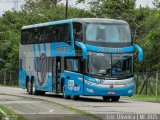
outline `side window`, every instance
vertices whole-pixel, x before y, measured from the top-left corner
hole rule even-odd
[[[48,30],[47,28],[40,28],[40,34],[39,43],[47,43],[48,42],[47,38]]]
[[[33,42],[32,30],[22,30],[21,33],[21,44],[32,44]]]
[[[65,70],[77,72],[81,72],[81,67],[80,62],[78,58],[66,58],[65,61]]]
[[[37,44],[38,43],[40,36],[39,29],[35,28],[37,29],[34,29],[34,42],[32,43]]]
[[[35,44],[40,43],[45,43],[50,42],[50,37],[49,33],[50,35],[49,31],[50,32],[48,28],[44,27],[45,28],[38,28],[34,29],[34,42]]]
[[[66,42],[70,43],[71,39],[70,25],[68,24],[59,24],[61,25],[57,25],[53,26],[53,33],[52,31],[53,35],[53,41],[58,42]]]
[[[74,24],[73,22],[73,28],[74,40],[78,41],[82,41],[83,39],[83,33],[82,24],[80,23],[75,22]]]

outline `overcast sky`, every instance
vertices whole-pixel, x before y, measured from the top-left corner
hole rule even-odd
[[[13,1],[15,0],[0,0],[0,15],[2,15],[4,11],[9,10],[11,10],[14,6],[14,2]],[[139,5],[143,6],[143,7],[147,5],[147,6],[152,7],[153,7],[152,0],[136,0],[136,4],[137,8]],[[19,0],[19,8],[17,9],[20,9],[20,4],[21,6],[24,2],[24,0]],[[75,0],[69,0],[70,5],[75,5],[75,1],[74,3]],[[84,4],[79,4],[81,5],[76,5],[81,8],[85,8]]]

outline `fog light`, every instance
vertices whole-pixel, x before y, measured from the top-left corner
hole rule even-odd
[[[133,90],[129,90],[128,93],[133,93]]]
[[[87,88],[87,91],[93,93],[93,90],[89,88]]]

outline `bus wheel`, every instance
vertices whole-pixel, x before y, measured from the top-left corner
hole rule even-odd
[[[71,98],[73,100],[78,100],[79,98],[79,96],[77,95],[72,95]]]
[[[104,101],[108,101],[112,98],[109,96],[102,96],[102,97]]]
[[[118,102],[120,98],[120,96],[112,96],[111,98],[112,102]]]
[[[63,86],[63,98],[68,99],[70,99],[70,96],[66,95],[65,94],[65,86]]]
[[[27,82],[27,90],[29,95],[33,94],[32,93],[32,83],[31,82]]]
[[[45,91],[36,90],[35,86],[35,82],[33,80],[32,83],[32,94],[35,95],[45,95]]]
[[[45,95],[45,91],[43,91],[35,90],[35,95]]]
[[[33,79],[32,84],[32,94],[35,95],[37,94],[37,90],[35,88],[35,83]]]

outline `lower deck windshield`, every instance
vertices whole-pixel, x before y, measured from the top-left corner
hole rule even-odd
[[[103,76],[109,78],[115,77],[119,78],[127,76],[133,75],[133,53],[114,54],[101,53],[93,52],[89,52],[88,55],[88,65],[87,73],[91,75]]]

